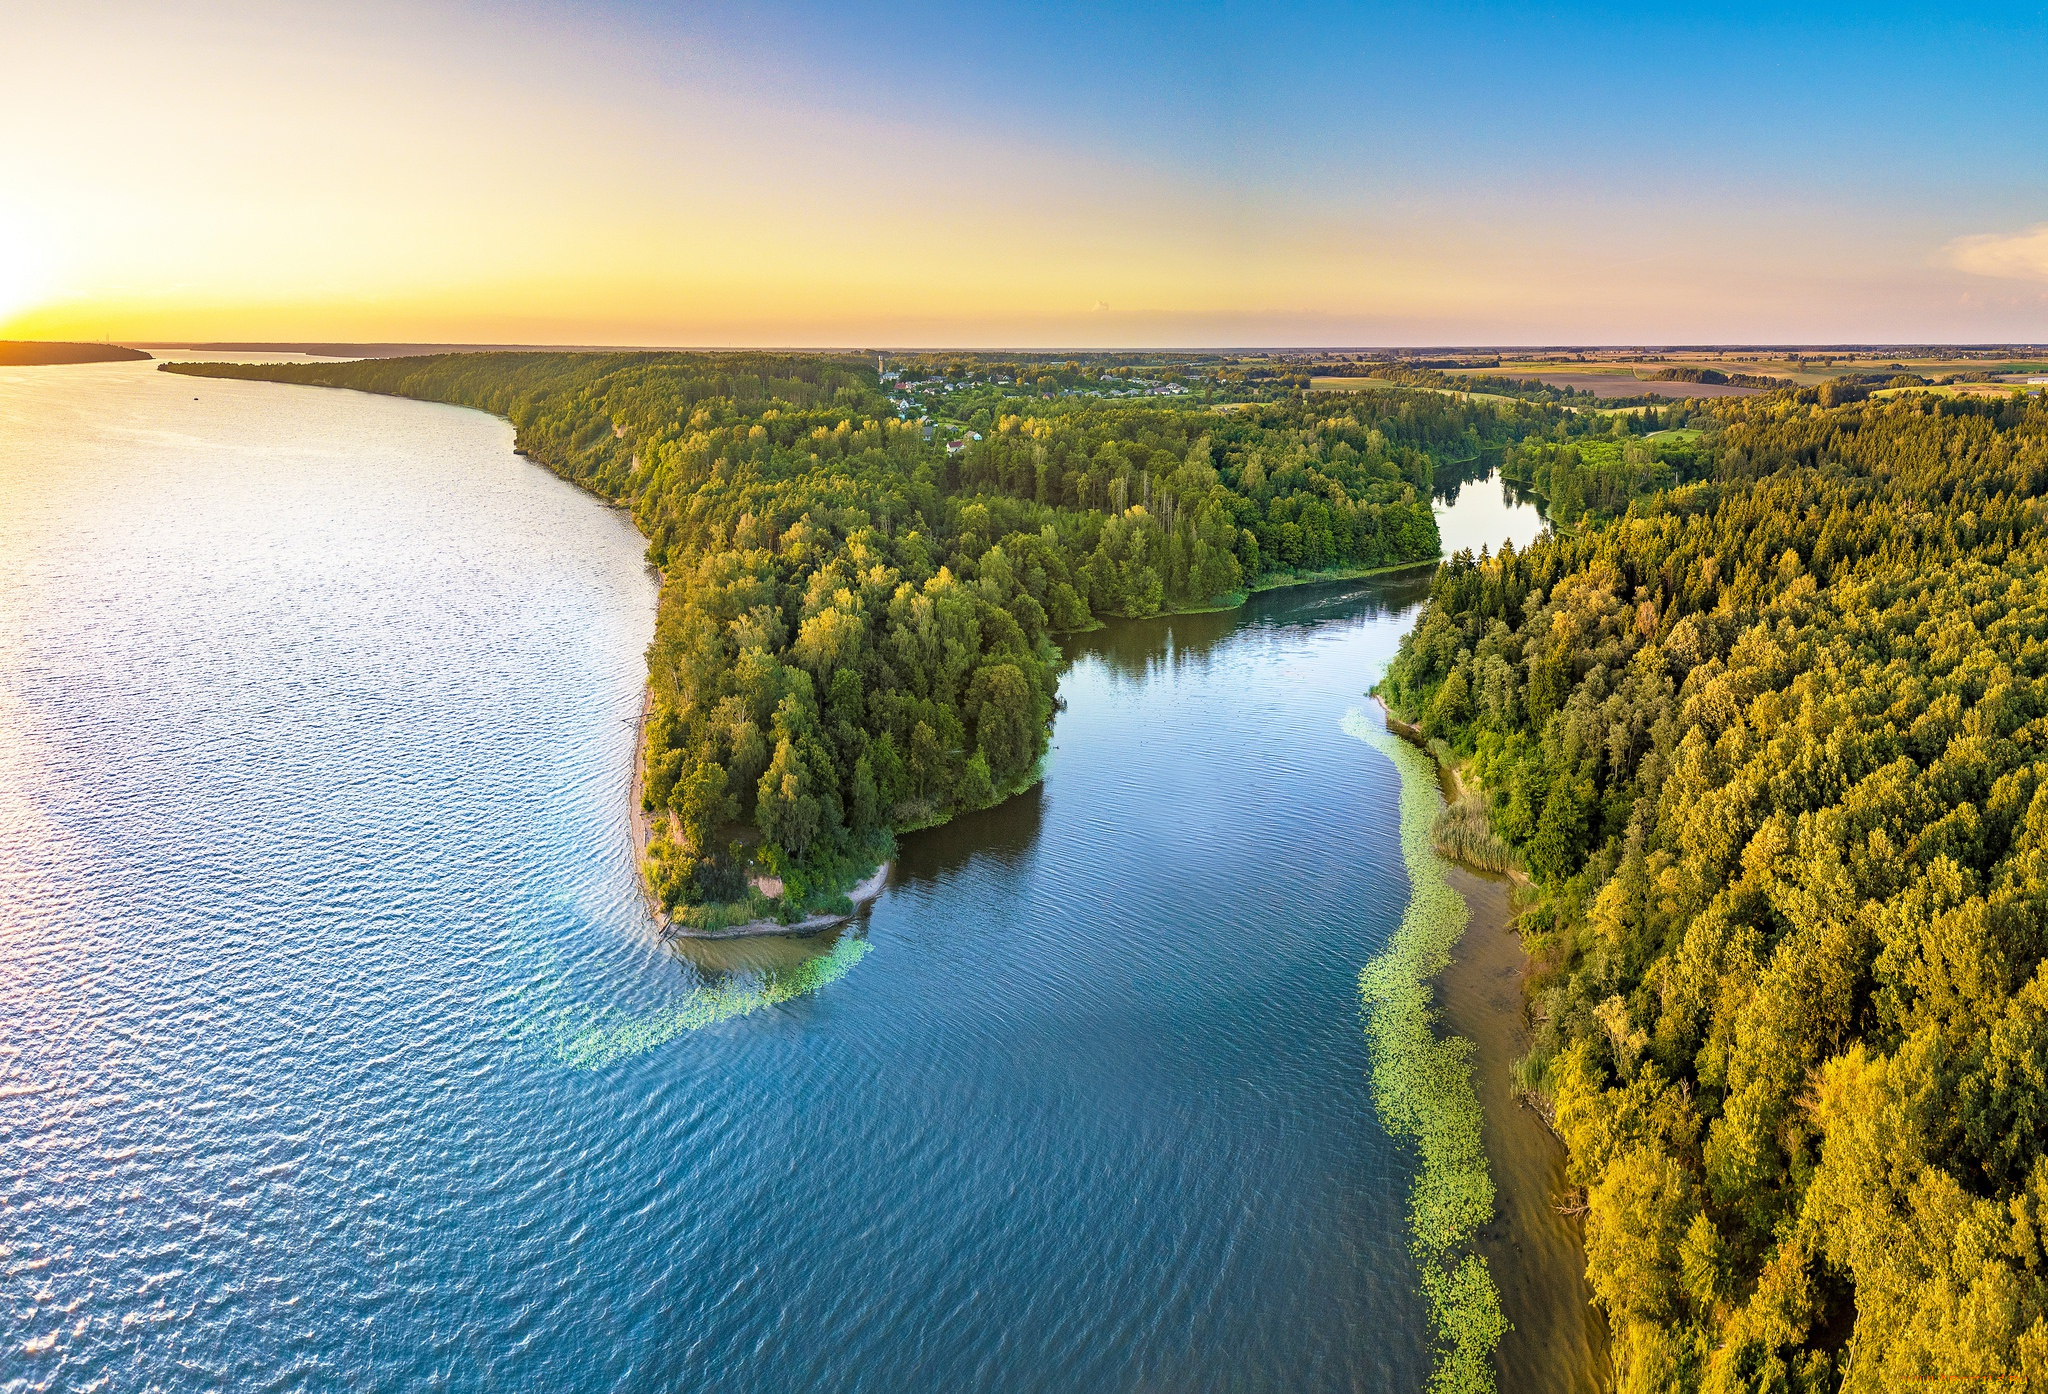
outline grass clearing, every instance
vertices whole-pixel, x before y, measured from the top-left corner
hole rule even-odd
[[[1439,856],[1494,874],[1505,874],[1520,868],[1519,857],[1493,831],[1484,803],[1477,792],[1468,790],[1454,803],[1446,804],[1432,824],[1432,846]]]
[[[1972,383],[1876,389],[1870,394],[1877,399],[1890,399],[1913,394],[1928,394],[1951,398],[1962,397],[2002,399],[2018,395],[2043,392],[2043,386],[2017,383]]]

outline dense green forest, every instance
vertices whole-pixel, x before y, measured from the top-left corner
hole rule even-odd
[[[989,804],[1032,780],[1046,746],[1061,658],[1051,636],[1113,617],[1236,604],[1249,589],[1304,574],[1356,572],[1435,558],[1439,544],[1430,502],[1435,460],[1463,463],[1537,433],[1572,428],[1555,409],[1463,403],[1438,394],[1392,392],[1237,403],[1227,408],[1082,396],[1051,399],[1018,364],[977,366],[978,383],[1026,376],[954,433],[897,414],[872,359],[824,355],[500,353],[303,365],[173,365],[174,371],[357,388],[479,407],[511,418],[521,452],[631,510],[666,578],[650,652],[645,802],[656,823],[648,873],[668,911],[695,920],[748,898],[750,875],[779,877],[783,915],[826,902],[884,851],[890,834]]]
[[[1694,430],[1651,429],[1647,435],[1634,433],[1644,418],[1615,416],[1612,433],[1557,439],[1533,438],[1504,452],[1501,477],[1544,498],[1546,518],[1556,527],[1568,528],[1590,515],[1611,515],[1625,508],[1634,498],[1700,478],[1707,457]],[[1654,425],[1662,413],[1644,413]],[[1676,409],[1668,415],[1678,419],[1690,419]]]
[[[1584,1202],[1590,1281],[1611,1322],[1623,1390],[1889,1390],[1927,1381],[2048,1380],[2048,562],[2048,404],[1902,396],[1882,403],[1830,385],[1696,409],[1705,437],[1668,452],[1632,443],[1532,442],[1516,450],[1534,477],[1577,479],[1583,525],[1517,553],[1451,559],[1380,690],[1478,780],[1491,829],[1534,878],[1521,924],[1536,964],[1531,990],[1538,1042],[1517,1077],[1553,1114]]]

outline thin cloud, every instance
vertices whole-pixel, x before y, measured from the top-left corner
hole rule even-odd
[[[2004,278],[2048,281],[2048,223],[2040,223],[2022,232],[1982,234],[1959,237],[1947,245],[1947,260],[1951,266],[1971,274]]]

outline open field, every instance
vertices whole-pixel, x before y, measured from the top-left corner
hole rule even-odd
[[[1885,388],[1875,390],[1871,395],[1876,398],[1890,398],[1913,393],[1928,393],[1949,397],[1975,397],[1997,399],[2022,394],[2044,392],[2044,385],[2021,382],[1974,382],[1921,387]]]
[[[1497,376],[1538,380],[1550,386],[1589,392],[1600,398],[1652,395],[1681,399],[1754,395],[1758,389],[1719,384],[1639,380],[1630,367],[1559,369],[1555,366],[1522,368],[1503,365],[1500,369],[1473,370],[1473,376]]]
[[[1603,350],[1522,358],[1503,358],[1498,368],[1468,371],[1534,378],[1563,373],[1623,376],[1687,367],[1782,378],[1802,386],[1812,386],[1847,374],[1910,373],[1930,378],[1974,371],[1994,374],[2048,372],[2048,355],[1967,356],[1959,353],[1901,354],[1850,351],[1801,353],[1730,349],[1668,354],[1622,350]]]
[[[1311,390],[1322,391],[1355,392],[1373,390],[1433,391],[1475,401],[1512,402],[1519,400],[1502,394],[1458,391],[1452,389],[1408,386],[1383,379],[1350,377],[1327,377],[1317,376],[1310,379]]]
[[[1339,376],[1313,376],[1311,380],[1311,389],[1319,391],[1344,391],[1395,390],[1401,385],[1383,378]]]

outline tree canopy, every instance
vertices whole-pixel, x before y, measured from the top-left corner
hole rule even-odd
[[[1712,406],[1706,443],[1684,460],[1574,464],[1637,471],[1602,498],[1617,516],[1495,556],[1460,554],[1444,567],[1381,692],[1470,765],[1496,833],[1520,853],[1541,895],[1522,923],[1536,961],[1537,1050],[1522,1072],[1549,1100],[1585,1202],[1589,1279],[1613,1326],[1619,1384],[1626,1390],[1880,1390],[1918,1379],[2048,1378],[2048,657],[2048,404],[1914,397],[1831,405],[1840,395],[1811,390]]]

